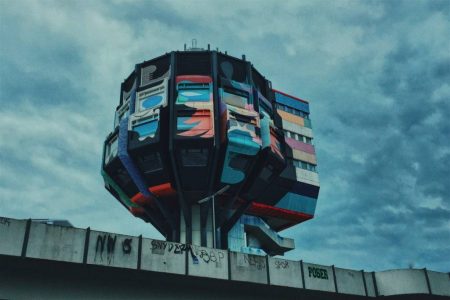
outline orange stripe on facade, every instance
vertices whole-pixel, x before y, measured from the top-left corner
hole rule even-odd
[[[291,221],[298,223],[308,220],[313,218],[313,216],[299,212],[285,209],[276,207],[270,205],[254,202],[253,202],[250,207],[248,211],[249,212],[259,216],[272,217],[278,218]]]
[[[163,184],[151,187],[149,187],[149,191],[153,194],[158,197],[168,197],[173,196],[177,193],[176,192],[172,187],[171,183],[165,183]]]
[[[150,206],[153,202],[151,198],[149,198],[145,197],[142,193],[138,193],[132,197],[131,200],[134,203],[141,206]]]
[[[282,110],[277,110],[277,111],[281,118],[287,121],[304,127],[304,119],[300,117],[290,113],[286,112]]]

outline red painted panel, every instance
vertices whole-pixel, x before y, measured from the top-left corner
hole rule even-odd
[[[182,81],[189,81],[195,83],[211,83],[212,81],[211,77],[207,76],[197,75],[181,75],[176,77],[176,82],[177,84]]]
[[[142,193],[138,193],[132,197],[131,200],[132,202],[141,206],[151,206],[153,202],[153,199],[145,197]]]
[[[298,223],[308,220],[314,217],[311,215],[298,212],[281,208],[278,208],[273,206],[255,202],[253,202],[247,212],[257,215],[267,217],[273,217],[281,219]]]
[[[172,187],[172,186],[170,182],[163,184],[151,187],[149,187],[149,191],[153,194],[158,197],[163,197],[161,198],[175,196],[176,192]]]
[[[304,143],[296,140],[295,139],[287,138],[286,136],[285,140],[288,145],[293,148],[299,150],[303,151],[310,154],[315,154],[315,150],[313,145]]]

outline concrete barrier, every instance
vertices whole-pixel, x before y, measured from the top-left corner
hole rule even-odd
[[[319,290],[324,291],[335,292],[336,288],[333,275],[333,271],[332,267],[308,263],[303,263],[304,280],[306,289]]]
[[[151,239],[143,239],[142,246],[141,270],[146,270],[169,273],[176,274],[186,274],[186,252],[191,256],[191,247],[188,245],[163,241]]]
[[[363,272],[347,269],[335,268],[335,274],[336,278],[337,290],[340,293],[358,295],[367,295],[364,287],[364,283]]]
[[[376,296],[374,280],[373,272],[364,272],[364,276],[366,285],[367,292],[367,296],[371,297],[375,297]]]
[[[26,225],[26,221],[12,219],[0,217],[0,254],[7,255],[16,256],[20,256],[22,251],[23,244],[25,233]]]
[[[269,257],[268,261],[270,284],[273,285],[292,287],[299,288],[303,288],[302,279],[301,269],[301,265],[299,261],[293,261],[279,258],[275,258]]]
[[[265,284],[269,283],[267,277],[268,273],[267,268],[268,268],[265,256],[261,256],[242,253],[236,252],[230,252],[230,274],[231,280],[260,283]]]
[[[429,294],[441,296],[450,296],[450,279],[449,274],[420,269],[394,270],[379,272],[366,272],[332,267],[277,258],[196,246],[97,231],[58,226],[0,217],[0,256],[11,260],[15,256],[24,256],[29,258],[69,262],[80,264],[84,263],[96,265],[187,275],[198,277],[266,284],[282,287],[303,288],[311,290],[372,297],[414,294]]]
[[[136,269],[138,260],[139,241],[137,237],[135,237],[110,233],[97,231],[91,231],[90,233],[86,263],[91,264],[114,267]]]
[[[432,271],[426,270],[429,279],[431,291],[432,291],[432,294],[437,295],[446,296],[450,296],[450,274],[443,273]]]
[[[82,263],[83,259],[85,239],[85,230],[69,227],[57,226],[31,222],[28,242],[26,250],[26,257],[62,261],[77,263]]]
[[[405,270],[393,270],[378,272],[375,273],[376,283],[379,295],[382,296],[398,295],[403,294],[429,294],[429,291],[427,283],[426,276],[424,270],[412,269],[407,269]]]
[[[193,255],[188,254],[188,274],[194,276],[222,279],[228,279],[228,254],[226,250],[207,248],[206,247],[192,246]]]

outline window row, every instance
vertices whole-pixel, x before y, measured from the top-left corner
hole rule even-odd
[[[286,137],[291,138],[304,143],[311,144],[312,144],[312,138],[304,136],[300,134],[296,133],[286,130],[284,130]]]
[[[278,103],[277,104],[277,109],[279,109],[284,111],[301,117],[305,119],[309,119],[309,114],[306,113],[302,111],[285,105]]]
[[[314,172],[317,172],[317,166],[300,160],[292,159],[292,162],[295,167],[307,170]]]

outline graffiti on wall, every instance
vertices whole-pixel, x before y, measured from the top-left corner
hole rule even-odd
[[[10,219],[2,217],[0,217],[0,225],[2,225],[9,226],[10,224]]]
[[[181,244],[163,241],[156,240],[152,240],[150,247],[152,254],[161,255],[170,254],[181,255],[188,252],[194,264],[204,263],[208,264],[211,263],[215,263],[217,268],[222,266],[222,262],[225,256],[225,251],[214,249],[205,249],[193,245],[185,244]]]
[[[241,259],[238,259],[237,264],[237,266],[244,267],[256,268],[257,270],[261,270],[266,269],[266,258],[263,256],[245,254],[241,254]]]
[[[285,260],[277,260],[276,259],[275,264],[276,269],[285,269],[289,268],[289,262]]]
[[[116,251],[117,236],[109,234],[101,234],[97,236],[95,247],[95,251],[94,262],[105,262],[108,264],[112,264],[114,261],[115,249]],[[132,252],[132,238],[124,238],[120,243],[120,247],[123,255],[128,255]]]
[[[328,280],[329,277],[328,276],[327,270],[325,269],[313,267],[308,267],[308,271],[309,277],[317,278],[322,279]]]

